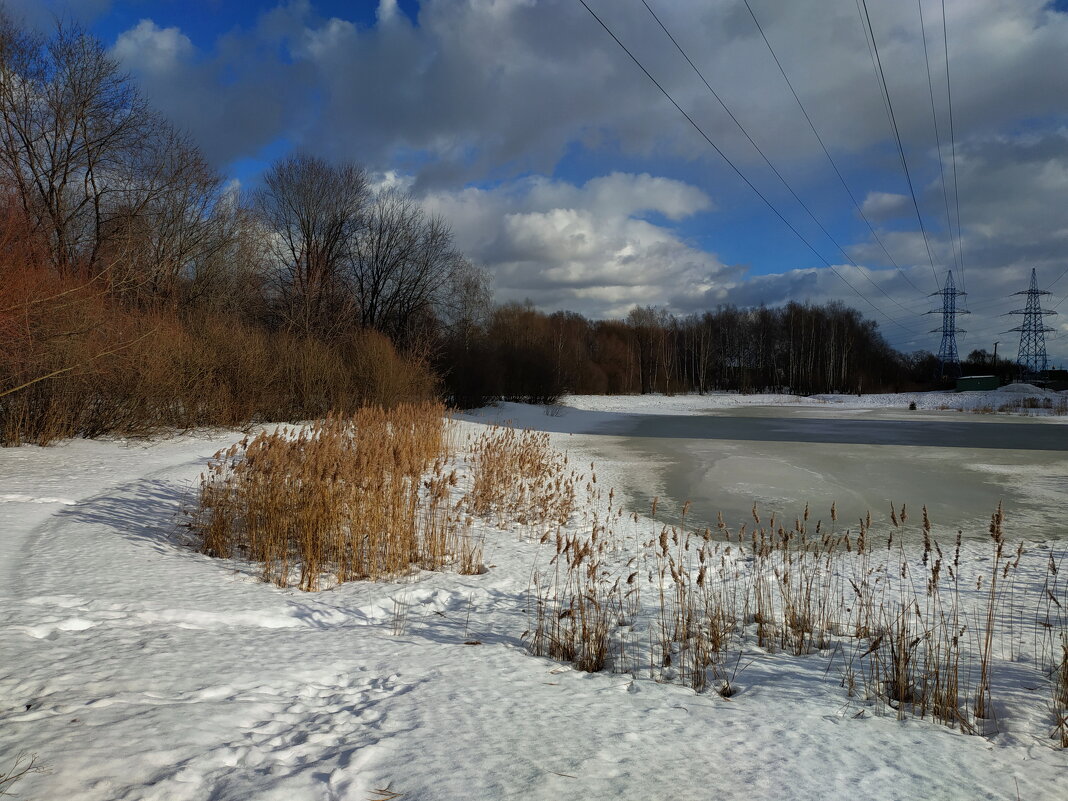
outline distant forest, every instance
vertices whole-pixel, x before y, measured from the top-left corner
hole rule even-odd
[[[591,321],[567,311],[546,315],[524,305],[510,304],[497,308],[467,342],[450,342],[447,363],[454,366],[455,376],[448,376],[447,384],[459,399],[491,396],[517,400],[549,401],[563,393],[593,394],[706,392],[719,390],[792,392],[797,393],[880,391],[899,388],[911,382],[909,364],[883,341],[874,323],[863,319],[855,310],[836,304],[816,306],[792,303],[783,308],[742,310],[731,306],[681,318],[650,307],[633,309],[624,320]]]
[[[437,396],[456,406],[475,406],[498,398],[549,403],[564,393],[706,392],[714,391],[866,392],[912,388],[931,380],[933,356],[897,354],[857,311],[837,304],[748,309],[725,307],[685,318],[650,307],[633,309],[624,320],[591,320],[569,312],[544,313],[527,304],[493,304],[487,275],[458,250],[447,221],[426,212],[415,197],[393,188],[375,187],[362,167],[299,153],[272,164],[253,193],[238,192],[212,168],[191,139],[153,109],[99,40],[64,23],[46,37],[28,31],[3,15],[0,28],[0,443],[46,442],[59,437],[146,433],[165,428],[302,420],[373,404],[385,405]]]

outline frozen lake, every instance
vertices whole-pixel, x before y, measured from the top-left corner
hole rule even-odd
[[[771,512],[790,523],[810,503],[811,517],[829,523],[831,502],[837,502],[840,529],[852,526],[870,509],[874,521],[887,520],[891,503],[908,505],[912,522],[918,522],[924,503],[941,537],[950,536],[960,527],[967,537],[985,536],[988,519],[1000,500],[1004,503],[1007,529],[1013,539],[1041,540],[1068,538],[1068,425],[1036,419],[963,415],[955,412],[843,411],[806,408],[748,407],[695,415],[622,415],[600,426],[590,443],[604,463],[629,463],[625,490],[637,507],[645,509],[658,495],[664,519],[673,521],[685,500],[693,501],[688,520],[694,527],[714,526],[718,510],[733,530],[743,522],[752,527],[751,507],[756,501],[765,522]]]

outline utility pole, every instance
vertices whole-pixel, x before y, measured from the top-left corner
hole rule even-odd
[[[992,364],[993,369],[996,370],[997,364],[997,349],[1000,341],[996,341],[992,344],[994,344]]]

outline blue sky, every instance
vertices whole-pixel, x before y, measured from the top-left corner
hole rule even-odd
[[[201,49],[210,49],[220,35],[239,29],[252,28],[260,16],[278,6],[278,2],[262,2],[258,0],[129,0],[106,3],[69,3],[48,1],[51,10],[62,15],[71,14],[83,17],[95,35],[106,41],[114,41],[123,32],[135,26],[143,19],[151,19],[162,28],[177,26]],[[363,27],[372,28],[376,22],[378,2],[332,0],[313,4],[319,16],[345,18]],[[397,7],[413,21],[417,21],[419,4],[414,0],[400,0]]]
[[[877,320],[888,339],[903,350],[938,349],[931,293],[952,267],[970,294],[962,350],[1014,347],[1016,318],[999,316],[1024,304],[1010,293],[1026,288],[1031,266],[1059,304],[1068,291],[1068,107],[1063,84],[1068,65],[1068,0],[946,0],[944,45],[941,0],[922,0],[932,79],[928,85],[918,8],[914,4],[867,0],[928,243],[924,244],[855,3],[838,0],[750,0],[750,6],[868,222],[852,204],[782,78],[743,0],[647,0],[818,222],[814,222],[763,162],[638,0],[588,0],[591,7],[743,173],[815,249],[814,254],[708,145],[576,0],[384,0],[380,2],[232,2],[228,0],[7,0],[10,11],[44,27],[52,15],[77,18],[108,45],[157,107],[193,134],[220,172],[251,188],[270,161],[297,148],[362,164],[381,181],[402,184],[450,220],[461,247],[492,274],[498,300],[529,298],[544,309],[568,308],[594,316],[620,315],[635,304],[654,304],[683,314],[718,305],[841,300]],[[1060,362],[1068,359],[1068,307],[1063,304],[1048,349]],[[950,144],[944,49],[949,53],[955,140]],[[934,126],[938,123],[948,187],[943,196]]]

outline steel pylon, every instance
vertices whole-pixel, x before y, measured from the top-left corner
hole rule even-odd
[[[956,288],[953,277],[952,271],[948,271],[944,287],[930,296],[940,296],[942,300],[942,324],[940,328],[932,329],[932,333],[942,332],[942,338],[937,356],[939,363],[939,377],[958,377],[961,373],[961,369],[956,340],[956,333],[967,333],[964,329],[956,328],[956,316],[970,313],[957,305],[957,297],[964,297],[967,293]],[[927,313],[938,313],[937,309]]]
[[[1006,313],[1024,316],[1023,324],[1009,331],[1021,333],[1017,362],[1025,374],[1037,374],[1047,370],[1048,364],[1045,343],[1045,333],[1055,330],[1044,324],[1044,316],[1056,314],[1055,310],[1042,310],[1040,299],[1041,295],[1050,295],[1050,292],[1038,288],[1036,269],[1032,268],[1029,290],[1012,293],[1016,295],[1027,295],[1025,308]]]

